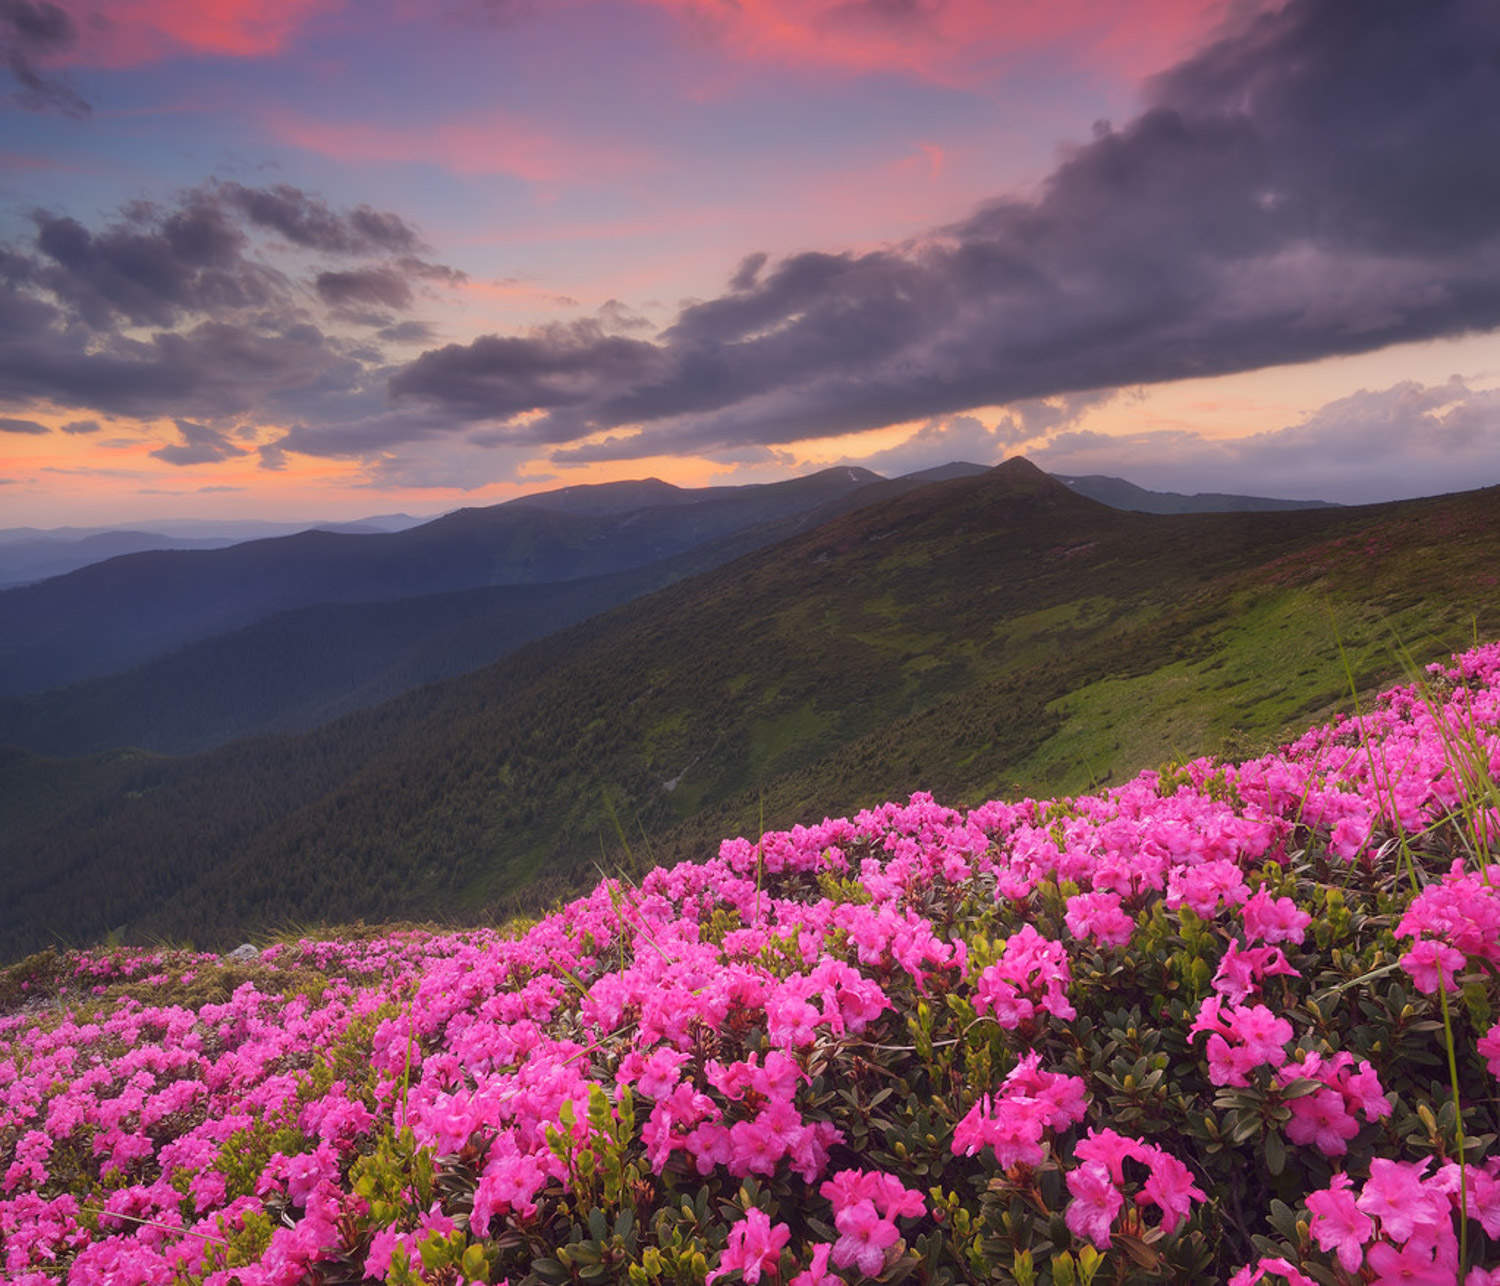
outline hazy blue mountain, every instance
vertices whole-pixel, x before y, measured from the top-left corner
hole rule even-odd
[[[1058,479],[1078,493],[1120,510],[1160,514],[1275,511],[1340,507],[1322,500],[1291,500],[1223,493],[1197,493],[1190,495],[1145,489],[1120,478],[1104,475],[1055,475]]]
[[[251,539],[273,538],[312,529],[361,534],[399,531],[429,520],[403,514],[376,515],[348,522],[318,524],[228,520],[161,520],[142,528],[91,528],[65,527],[45,529],[27,527],[0,529],[0,589],[31,584],[123,555],[147,551],[219,549]]]
[[[129,745],[167,753],[194,753],[249,734],[302,731],[434,681],[459,675],[496,661],[517,647],[697,572],[705,571],[862,506],[888,500],[926,483],[921,475],[895,480],[877,479],[810,510],[770,520],[631,571],[556,583],[492,587],[354,604],[322,603],[280,612],[248,626],[202,639],[126,670],[18,698],[0,700],[0,743],[52,755],[86,754]],[[607,509],[611,493],[598,489],[591,498]]]
[[[20,696],[128,669],[200,640],[243,628],[278,613],[313,605],[381,602],[478,588],[549,583],[630,571],[753,528],[808,513],[880,479],[869,471],[837,468],[779,483],[691,491],[657,483],[646,507],[620,508],[631,484],[584,488],[483,508],[465,508],[405,531],[360,535],[317,530],[210,550],[147,552],[114,558],[35,585],[0,592],[0,696]]]
[[[78,537],[42,535],[0,543],[0,587],[19,586],[66,574],[80,568],[126,554],[157,550],[217,549],[236,542],[230,538],[188,538],[147,531],[113,530]]]

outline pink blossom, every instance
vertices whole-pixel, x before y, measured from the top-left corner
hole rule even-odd
[[[832,1259],[837,1267],[856,1267],[867,1276],[876,1276],[884,1269],[889,1249],[899,1241],[899,1234],[893,1222],[878,1215],[873,1202],[865,1199],[839,1209],[835,1215],[835,1225],[840,1235],[833,1246]]]
[[[1455,1279],[1456,1264],[1443,1263],[1436,1243],[1413,1241],[1399,1248],[1382,1241],[1371,1246],[1366,1257],[1366,1268],[1373,1272],[1372,1286],[1451,1286]]]
[[[1400,957],[1400,965],[1411,977],[1417,989],[1425,994],[1434,994],[1440,985],[1447,991],[1457,990],[1453,974],[1466,964],[1465,956],[1454,948],[1430,939],[1421,939],[1408,951]]]
[[[1359,1132],[1359,1123],[1346,1111],[1344,1097],[1331,1089],[1321,1089],[1310,1095],[1293,1099],[1288,1105],[1292,1115],[1285,1128],[1287,1137],[1293,1142],[1302,1145],[1313,1143],[1328,1157],[1343,1156],[1347,1151],[1347,1142]]]
[[[1266,1256],[1259,1259],[1253,1269],[1248,1266],[1240,1269],[1230,1279],[1229,1286],[1254,1286],[1263,1279],[1268,1272],[1274,1272],[1285,1278],[1289,1286],[1317,1286],[1316,1282],[1284,1258],[1277,1256]]]
[[[1241,909],[1247,941],[1273,944],[1284,942],[1301,944],[1312,919],[1310,914],[1300,909],[1290,897],[1271,898],[1267,888],[1261,888],[1246,901]]]
[[[753,1286],[760,1281],[763,1271],[777,1276],[780,1252],[790,1239],[790,1228],[784,1223],[771,1224],[765,1212],[753,1207],[730,1228],[726,1249],[721,1256],[718,1267],[707,1275],[706,1281],[711,1283],[717,1278],[738,1270],[745,1281]]]
[[[842,1279],[832,1272],[828,1266],[832,1246],[824,1242],[814,1247],[813,1254],[808,1267],[795,1275],[791,1280],[790,1286],[844,1286]]]
[[[1077,1236],[1087,1239],[1101,1249],[1111,1246],[1111,1224],[1125,1202],[1105,1165],[1098,1161],[1086,1161],[1067,1173],[1066,1183],[1073,1199],[1068,1205],[1065,1218],[1068,1228]]]
[[[1329,1187],[1310,1194],[1305,1202],[1312,1216],[1310,1230],[1323,1251],[1336,1250],[1340,1263],[1350,1273],[1357,1271],[1364,1258],[1363,1248],[1373,1234],[1372,1220],[1359,1210],[1350,1189],[1351,1181],[1348,1175],[1340,1173],[1335,1176]]]

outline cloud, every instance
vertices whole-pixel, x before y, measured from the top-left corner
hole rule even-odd
[[[653,324],[648,318],[633,310],[618,299],[610,298],[596,310],[596,315],[602,328],[612,332],[648,330],[653,328]]]
[[[1027,455],[1042,468],[1064,474],[1113,473],[1154,489],[1224,492],[1359,503],[1399,496],[1434,494],[1500,483],[1500,389],[1474,389],[1457,376],[1437,386],[1407,380],[1379,390],[1362,390],[1330,402],[1296,424],[1242,438],[1217,440],[1182,430],[1143,432],[1119,436],[1083,430],[1063,431]]]
[[[216,190],[228,204],[239,210],[252,224],[277,233],[296,247],[340,255],[412,254],[423,246],[415,230],[397,215],[362,205],[342,215],[333,211],[323,201],[295,187],[281,184],[271,188],[250,188],[234,182],[216,184]]]
[[[61,430],[64,434],[73,435],[88,435],[100,431],[101,426],[97,420],[89,419],[82,419],[66,422],[61,426]]]
[[[232,444],[224,433],[211,427],[178,418],[176,423],[181,439],[180,443],[167,445],[151,452],[151,456],[177,466],[212,463],[247,454],[246,450]]]
[[[280,424],[299,408],[326,414],[330,403],[346,403],[374,379],[384,401],[385,359],[378,349],[327,333],[309,320],[309,295],[295,278],[310,270],[314,299],[326,303],[333,319],[347,322],[365,301],[403,307],[428,288],[461,282],[464,274],[411,253],[423,244],[414,229],[397,215],[363,206],[335,212],[321,199],[286,185],[263,189],[209,182],[182,193],[170,204],[135,201],[94,229],[67,215],[38,210],[31,215],[34,234],[27,243],[0,246],[0,405],[34,406],[40,403],[101,414],[202,421],[260,415]],[[393,330],[396,342],[417,342],[431,335],[419,322]],[[396,319],[381,311],[361,320],[390,331]],[[98,422],[79,418],[65,432],[94,431]],[[378,258],[375,264],[327,264],[362,256]],[[332,413],[346,417],[360,412],[340,404]]]
[[[847,456],[837,463],[860,465],[887,476],[898,476],[953,462],[994,464],[1013,452],[1013,448],[1075,423],[1087,412],[1118,395],[1113,389],[1013,403],[992,426],[969,414],[931,419],[902,443],[864,456]]]
[[[357,386],[365,368],[313,325],[302,324],[268,329],[249,323],[207,321],[181,331],[158,331],[145,341],[117,335],[91,341],[87,335],[55,327],[0,339],[0,402],[28,403],[49,402],[59,406],[148,419],[178,415],[209,418],[241,416],[332,384],[349,390]]]
[[[434,330],[428,323],[416,320],[409,320],[383,326],[377,333],[377,337],[390,343],[413,344],[431,343],[436,337]]]
[[[598,321],[582,320],[537,327],[525,338],[482,337],[467,345],[451,344],[423,354],[392,377],[390,387],[394,396],[419,398],[474,419],[506,418],[539,408],[568,408],[588,405],[665,370],[664,354],[657,345],[606,333]]]
[[[95,330],[106,330],[116,323],[166,326],[188,313],[217,313],[271,307],[286,296],[289,283],[281,273],[245,257],[246,239],[221,206],[204,193],[194,193],[170,213],[142,203],[128,208],[117,222],[96,234],[72,218],[37,209],[32,216],[36,233],[26,273],[32,283],[48,292],[70,315]]]
[[[747,444],[774,445],[1049,397],[1304,361],[1500,326],[1500,63],[1500,20],[1489,0],[1440,0],[1416,7],[1401,0],[1293,0],[1277,12],[1261,14],[1152,83],[1145,111],[1117,131],[1106,128],[1067,153],[1033,199],[1006,198],[911,243],[862,253],[803,252],[766,267],[743,261],[729,293],[684,307],[655,343],[562,327],[429,351],[391,377],[392,396],[468,422],[491,420],[485,440],[563,445],[614,431],[611,445],[579,449],[579,458],[717,450]]]
[[[730,289],[736,291],[749,290],[755,286],[760,273],[770,257],[764,252],[754,252],[744,257],[729,281]]]
[[[644,0],[677,15],[699,40],[712,40],[740,60],[856,74],[888,74],[920,78],[945,85],[976,85],[994,76],[997,63],[1025,60],[1032,63],[1070,44],[1082,46],[1085,61],[1133,71],[1158,67],[1178,53],[1185,40],[1200,33],[1223,6],[1210,4],[1135,6],[1109,3],[1005,4],[989,0],[780,0],[707,4],[700,0]]]
[[[49,428],[33,420],[9,417],[0,417],[0,433],[31,435],[41,435],[50,432]]]
[[[278,0],[273,4],[228,0],[189,4],[179,0],[68,0],[70,9],[86,15],[83,32],[88,60],[101,66],[124,67],[190,54],[224,57],[254,58],[275,54],[286,47],[302,27],[319,11],[343,6],[344,0]]]
[[[326,271],[318,274],[315,280],[316,289],[325,303],[335,307],[345,308],[354,305],[368,305],[403,310],[411,305],[412,299],[411,288],[401,274],[389,268],[379,267],[344,271]]]
[[[42,75],[36,60],[52,57],[68,50],[77,43],[78,33],[70,14],[48,0],[0,0],[0,55],[20,89],[9,97],[17,105],[32,111],[55,111],[74,118],[87,117],[91,112],[90,105],[62,81]]]

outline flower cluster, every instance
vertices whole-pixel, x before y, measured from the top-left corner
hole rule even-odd
[[[810,1286],[898,1278],[925,1264],[940,1279],[1089,1280],[1107,1257],[1109,1281],[1493,1281],[1500,1254],[1500,872],[1494,779],[1500,772],[1500,646],[1491,645],[1269,754],[1238,765],[1200,759],[1076,799],[991,801],[961,813],[922,793],[844,818],[724,843],[716,856],[616,881],[511,931],[411,932],[275,944],[248,962],[190,952],[115,950],[35,957],[0,975],[0,1278],[20,1283],[185,1281],[218,1286],[370,1279],[391,1282],[771,1282]]]

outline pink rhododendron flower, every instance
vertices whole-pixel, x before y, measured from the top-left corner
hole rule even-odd
[[[1463,953],[1445,944],[1429,939],[1421,939],[1399,959],[1401,966],[1411,977],[1416,988],[1425,994],[1434,994],[1440,985],[1445,991],[1456,991],[1454,973],[1465,965],[1466,959]]]
[[[753,1286],[760,1281],[763,1271],[776,1275],[781,1250],[790,1239],[790,1228],[785,1223],[771,1224],[765,1212],[752,1207],[729,1231],[727,1246],[720,1259],[719,1267],[709,1273],[706,1279],[709,1283],[736,1270],[742,1274],[743,1280]]]
[[[893,1221],[879,1216],[872,1201],[861,1200],[836,1211],[835,1226],[840,1234],[832,1249],[832,1262],[839,1267],[854,1267],[867,1276],[877,1276],[885,1267],[888,1251],[901,1239]]]
[[[1456,1263],[1444,1262],[1436,1243],[1412,1241],[1399,1248],[1382,1241],[1371,1246],[1366,1257],[1366,1267],[1375,1275],[1371,1278],[1372,1286],[1450,1286],[1456,1279]]]
[[[844,1286],[843,1280],[828,1268],[832,1245],[820,1244],[814,1248],[812,1258],[808,1267],[791,1278],[790,1286]]]
[[[1347,1151],[1347,1142],[1358,1134],[1360,1125],[1346,1109],[1343,1096],[1334,1090],[1322,1089],[1310,1095],[1294,1099],[1288,1104],[1292,1116],[1285,1126],[1286,1137],[1298,1145],[1314,1144],[1328,1157],[1343,1156]]]
[[[1500,1080],[1500,1022],[1497,1022],[1477,1044],[1478,1052],[1486,1058],[1488,1070],[1492,1076]]]
[[[1121,909],[1121,898],[1118,893],[1101,891],[1074,895],[1068,899],[1065,921],[1070,933],[1079,938],[1088,938],[1107,946],[1122,946],[1129,942],[1135,929],[1135,920]]]
[[[1254,1286],[1264,1278],[1267,1273],[1276,1273],[1284,1278],[1289,1286],[1318,1286],[1316,1281],[1302,1272],[1283,1257],[1275,1256],[1266,1256],[1259,1259],[1253,1269],[1248,1266],[1240,1269],[1230,1279],[1229,1286]]]
[[[1261,888],[1246,901],[1241,909],[1247,941],[1271,944],[1286,942],[1301,944],[1312,919],[1310,914],[1300,909],[1289,896],[1272,899],[1267,889]]]
[[[1068,1205],[1065,1217],[1068,1228],[1077,1236],[1085,1238],[1101,1249],[1111,1246],[1111,1225],[1124,1203],[1124,1199],[1105,1165],[1098,1161],[1086,1161],[1081,1165],[1068,1172],[1066,1182],[1073,1199]]]
[[[1373,1234],[1373,1224],[1370,1218],[1358,1208],[1350,1190],[1351,1182],[1348,1174],[1336,1174],[1329,1187],[1310,1194],[1305,1202],[1312,1216],[1310,1230],[1323,1251],[1336,1250],[1339,1261],[1347,1272],[1357,1272],[1364,1259],[1364,1247]]]
[[[1418,1234],[1434,1239],[1442,1232],[1451,1235],[1449,1200],[1439,1187],[1430,1184],[1422,1177],[1430,1161],[1410,1164],[1376,1156],[1370,1162],[1370,1174],[1356,1203],[1359,1210],[1380,1220],[1381,1233],[1397,1242],[1405,1242]]]

